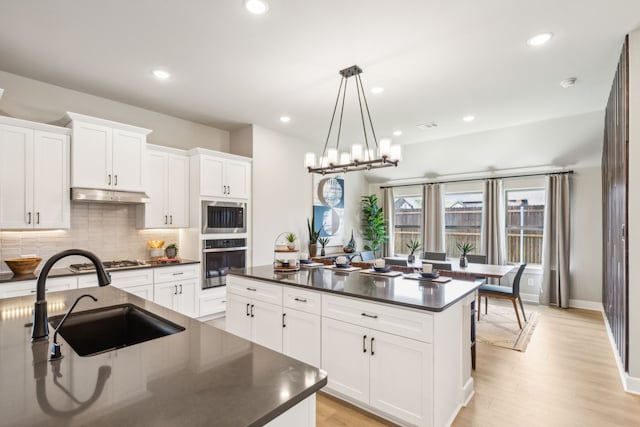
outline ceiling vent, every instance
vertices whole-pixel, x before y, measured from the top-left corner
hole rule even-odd
[[[427,130],[429,129],[438,127],[438,124],[435,122],[430,122],[426,123],[417,125],[417,129],[418,128],[422,130]]]

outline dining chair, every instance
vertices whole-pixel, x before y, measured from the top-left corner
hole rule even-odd
[[[424,260],[446,261],[446,252],[424,252],[423,257]]]
[[[359,252],[361,259],[363,262],[375,260],[375,255],[373,251],[362,251],[360,252]]]
[[[431,264],[433,270],[447,271],[451,271],[452,270],[452,266],[451,263],[431,263],[425,262],[422,264]]]
[[[483,264],[487,264],[487,255],[481,254],[468,254],[467,257],[468,262],[471,263]]]
[[[516,300],[518,300],[523,316],[525,322],[527,321],[525,312],[520,294],[520,286],[521,278],[527,264],[521,264],[514,278],[511,289],[505,286],[500,286],[488,284],[484,284],[478,288],[478,322],[480,319],[480,312],[481,300],[484,295],[485,299],[485,315],[488,311],[488,298],[490,297],[495,298],[508,299],[512,301],[519,327],[522,329],[522,325],[516,303]]]
[[[390,258],[384,258],[385,260],[385,264],[389,266],[391,265],[402,266],[407,266],[407,260],[406,258],[402,259],[396,258],[392,258],[388,257]]]

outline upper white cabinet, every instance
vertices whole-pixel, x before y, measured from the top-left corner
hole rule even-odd
[[[139,228],[176,228],[189,226],[189,159],[182,151],[153,145],[148,145],[145,157],[145,186],[151,202],[137,207],[137,219]]]
[[[40,124],[17,119],[1,117],[0,122],[0,229],[51,229],[70,228],[69,168],[69,129]]]
[[[74,187],[144,192],[144,165],[147,135],[152,131],[146,129],[74,113],[67,113],[65,119],[72,130],[71,161],[71,186]]]
[[[251,163],[250,159],[238,156],[221,153],[212,152],[208,150],[198,149],[189,151],[192,156],[191,165],[191,170],[192,184],[197,186],[197,194],[202,197],[245,199],[250,198],[251,167]]]

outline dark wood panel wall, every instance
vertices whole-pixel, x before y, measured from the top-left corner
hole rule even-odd
[[[603,304],[621,360],[626,371],[628,367],[628,271],[627,260],[628,246],[627,242],[628,196],[628,120],[629,116],[628,89],[629,70],[628,65],[628,36],[623,47],[606,109],[602,162],[603,216]]]

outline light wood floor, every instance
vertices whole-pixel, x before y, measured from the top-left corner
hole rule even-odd
[[[565,310],[533,306],[526,309],[536,310],[542,315],[526,352],[522,353],[485,344],[478,343],[477,368],[474,374],[476,392],[468,407],[462,409],[454,423],[455,427],[540,426],[584,427],[623,426],[640,426],[640,397],[625,393],[622,388],[612,350],[609,343],[601,313],[574,309]],[[331,397],[319,394],[317,402],[317,426],[381,426],[390,424]]]

